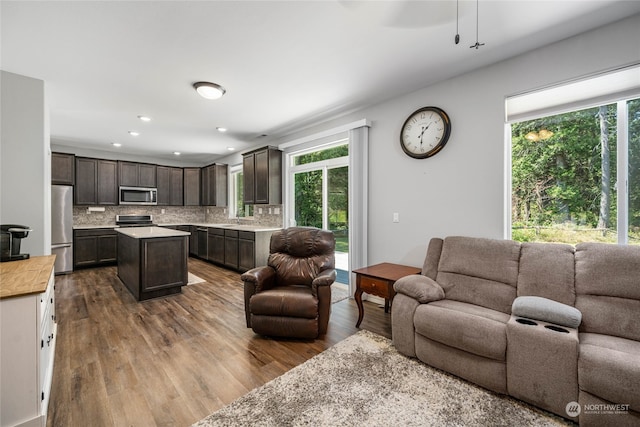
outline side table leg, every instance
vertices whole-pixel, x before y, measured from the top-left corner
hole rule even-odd
[[[362,300],[362,296],[363,292],[362,290],[358,288],[355,292],[354,297],[355,300],[357,305],[359,314],[358,315],[358,319],[356,324],[356,328],[360,328],[359,327],[362,321],[364,313],[364,309]]]

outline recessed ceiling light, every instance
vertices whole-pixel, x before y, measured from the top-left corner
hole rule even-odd
[[[227,147],[227,150],[230,151],[235,151],[235,148],[233,147]]]
[[[181,153],[177,151],[174,151],[173,154],[177,156],[181,155]]]
[[[138,118],[142,121],[147,122],[151,121],[151,118],[147,116],[139,115]]]
[[[139,136],[139,132],[135,131],[128,131],[128,133],[132,136]]]
[[[111,144],[115,147],[121,147],[122,144],[120,143],[113,143]]]
[[[217,84],[209,82],[197,82],[193,84],[193,86],[200,96],[201,96],[207,99],[219,99],[225,94],[226,90],[221,86]]]
[[[223,132],[223,133],[227,131],[227,128],[222,127],[218,127],[216,128],[219,132]]]

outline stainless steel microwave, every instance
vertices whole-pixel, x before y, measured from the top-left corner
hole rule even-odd
[[[119,186],[119,205],[157,205],[157,188],[131,187]]]

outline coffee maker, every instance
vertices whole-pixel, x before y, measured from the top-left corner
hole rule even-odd
[[[29,227],[21,225],[11,224],[7,224],[3,225],[0,225],[0,232],[1,236],[0,245],[0,262],[29,259],[29,254],[20,254],[20,248],[21,240],[27,237],[30,231],[32,231]]]

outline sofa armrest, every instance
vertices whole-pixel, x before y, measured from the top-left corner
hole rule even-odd
[[[325,286],[331,286],[335,282],[337,275],[335,269],[328,269],[319,273],[317,277],[313,279],[312,284],[312,291],[315,296],[318,292],[318,287]]]
[[[403,294],[416,300],[420,303],[426,303],[443,299],[445,298],[445,294],[443,288],[435,281],[425,276],[415,274],[417,275],[409,275],[402,278],[395,282],[394,289],[397,293]]]
[[[582,316],[581,312],[574,307],[545,298],[534,296],[523,296],[515,299],[512,305],[512,314],[515,316],[533,319],[577,329],[581,322]]]

